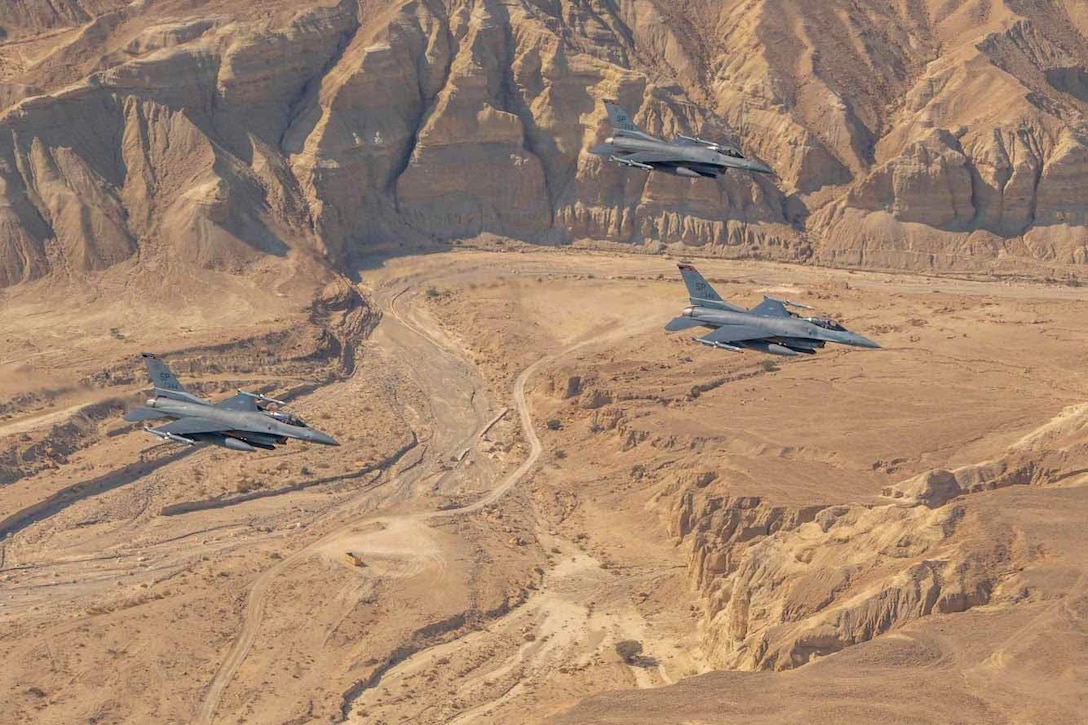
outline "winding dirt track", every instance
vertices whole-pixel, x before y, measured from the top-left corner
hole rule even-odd
[[[484,386],[473,365],[462,357],[440,329],[426,322],[410,318],[411,310],[402,310],[401,301],[410,289],[420,289],[417,284],[382,299],[390,290],[378,290],[379,302],[387,314],[378,330],[395,355],[405,361],[406,367],[415,370],[417,378],[427,392],[429,401],[428,422],[433,426],[422,464],[397,473],[391,489],[408,492],[413,484],[439,471],[438,462],[460,451],[494,420],[494,413],[476,392]],[[585,339],[554,354],[540,359],[522,371],[514,383],[512,395],[529,452],[524,461],[481,498],[470,504],[458,508],[369,517],[346,522],[264,572],[254,581],[247,598],[242,624],[234,643],[209,685],[197,719],[201,723],[211,723],[225,691],[249,653],[259,633],[270,588],[280,575],[337,539],[364,527],[408,521],[432,521],[476,512],[500,499],[515,486],[533,469],[542,452],[542,445],[535,431],[526,393],[527,382],[541,367],[585,346],[628,333],[625,328]],[[462,390],[448,384],[450,380],[461,381]]]

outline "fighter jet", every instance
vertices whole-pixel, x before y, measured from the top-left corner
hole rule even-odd
[[[698,178],[716,178],[731,169],[768,174],[775,173],[764,164],[746,158],[734,147],[691,136],[679,135],[672,141],[665,141],[647,134],[635,125],[627,112],[614,101],[605,100],[612,133],[603,144],[591,147],[589,151],[625,166],[650,171],[660,171],[683,177]]]
[[[709,333],[693,339],[704,345],[742,353],[745,349],[783,356],[794,356],[814,353],[828,342],[867,348],[880,348],[878,344],[856,333],[851,332],[829,318],[805,317],[790,311],[789,307],[813,309],[798,303],[766,297],[760,304],[748,310],[724,301],[721,297],[691,264],[678,264],[681,275],[688,289],[691,306],[667,324],[665,330],[672,332],[699,327],[712,328]]]
[[[292,439],[334,446],[339,445],[332,437],[309,427],[298,417],[282,410],[268,410],[263,404],[275,404],[282,407],[284,402],[258,394],[239,390],[235,396],[219,403],[214,404],[186,391],[165,364],[153,354],[142,353],[154,388],[154,395],[146,403],[146,407],[138,407],[126,413],[123,419],[133,422],[172,418],[171,422],[155,427],[144,427],[145,431],[161,439],[193,446],[199,443],[208,443],[232,450],[252,452],[259,448],[269,450]]]

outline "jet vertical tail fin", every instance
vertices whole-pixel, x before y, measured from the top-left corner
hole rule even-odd
[[[180,392],[185,392],[183,387],[166,365],[156,355],[149,353],[141,353],[146,365],[153,386],[159,389]]]
[[[745,312],[745,309],[726,302],[720,296],[698,271],[693,265],[680,263],[678,266],[688,291],[691,304],[703,307],[741,312]]]
[[[618,138],[631,138],[658,143],[662,143],[660,139],[645,132],[634,123],[629,113],[621,106],[613,100],[605,100],[604,104],[608,115],[612,136]],[[616,149],[610,149],[614,153]]]
[[[639,133],[645,133],[636,125],[635,125],[627,111],[616,102],[611,100],[605,100],[604,102],[608,115],[610,124],[613,129],[617,131],[623,131]]]
[[[205,405],[209,404],[206,400],[185,390],[178,380],[165,364],[155,354],[142,353],[156,396]]]

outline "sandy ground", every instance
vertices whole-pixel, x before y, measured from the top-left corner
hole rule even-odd
[[[1010,447],[1083,401],[1086,292],[1078,288],[884,275],[734,262],[699,264],[726,297],[754,303],[764,291],[802,300],[885,345],[876,351],[829,348],[808,359],[784,359],[706,349],[661,327],[687,303],[672,259],[585,252],[459,251],[375,262],[362,271],[358,289],[382,320],[368,337],[352,339],[354,364],[338,377],[302,364],[247,365],[254,334],[323,325],[305,312],[303,287],[270,294],[257,325],[195,312],[192,339],[169,338],[173,323],[164,312],[132,343],[85,321],[105,315],[90,301],[85,315],[41,315],[33,329],[6,322],[2,435],[52,443],[57,426],[98,400],[134,398],[143,380],[81,386],[99,370],[121,366],[141,347],[173,341],[170,351],[221,343],[239,366],[202,378],[214,391],[235,384],[308,385],[291,406],[345,444],[335,449],[298,446],[253,455],[160,446],[107,416],[83,427],[79,444],[52,465],[0,488],[3,563],[0,572],[2,703],[14,722],[456,722],[571,721],[720,722],[723,711],[787,722],[813,706],[840,721],[929,720],[1070,721],[1083,693],[1083,508],[1079,417],[1063,419],[1060,457],[1039,446],[1016,456],[1038,459],[1033,478],[956,498],[963,525],[909,561],[969,561],[992,585],[985,600],[914,616],[905,605],[871,636],[805,663],[762,665],[745,644],[758,634],[770,649],[792,646],[797,633],[748,611],[746,640],[724,636],[721,584],[735,572],[704,567],[706,538],[721,539],[727,560],[756,545],[792,552],[796,535],[817,549],[842,545],[809,528],[759,530],[741,542],[718,533],[713,507],[757,499],[752,512],[852,506],[878,522],[855,538],[890,536],[931,513],[884,494],[933,469],[956,469],[1009,456]],[[859,544],[851,553],[855,588],[827,598],[787,566],[772,586],[756,576],[748,586],[814,617],[891,586],[900,571]],[[926,709],[902,691],[904,681],[933,693]],[[639,642],[640,654],[623,659],[616,651],[621,641]],[[31,289],[12,301],[31,311],[38,304]],[[986,546],[1007,541],[1007,557]],[[682,515],[704,528],[688,533]],[[850,693],[827,685],[854,682]]]

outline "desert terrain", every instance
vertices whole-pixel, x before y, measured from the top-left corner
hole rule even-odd
[[[0,659],[0,720],[25,723],[994,722],[1083,722],[1088,668],[1086,566],[1088,227],[1088,10],[1082,0],[524,0],[19,0],[0,4]],[[218,400],[241,387],[275,397],[342,444],[335,449],[297,444],[254,455],[160,443],[121,417],[148,396],[140,352],[156,352],[194,392]],[[692,259],[726,297],[750,305],[767,293],[808,303],[884,346],[877,351],[830,347],[802,360],[710,350],[662,327],[688,303],[675,263]],[[611,97],[653,135],[693,134],[735,145],[778,173],[693,180],[620,167],[585,150],[610,134],[602,101]]]
[[[223,279],[198,279],[218,292],[145,305],[144,326],[102,313],[123,277],[100,279],[102,304],[74,304],[63,314],[40,306],[49,285],[23,285],[6,292],[3,419],[6,484],[0,489],[2,706],[12,722],[690,722],[826,720],[853,722],[1077,722],[1085,696],[1085,516],[1088,512],[1082,322],[1088,294],[1078,286],[892,275],[740,261],[697,261],[725,297],[748,304],[771,292],[810,303],[884,345],[882,350],[828,349],[803,360],[710,350],[661,327],[688,302],[673,259],[593,250],[540,250],[509,243],[410,257],[372,259],[353,283],[300,267],[283,288],[261,283],[247,291],[254,324],[236,326],[246,308],[218,305]],[[159,351],[192,388],[213,397],[243,386],[286,397],[307,420],[341,439],[339,449],[298,445],[256,455],[161,444],[119,417],[146,389],[137,351]]]
[[[917,271],[949,271],[1080,278],[1088,256],[1088,125],[1088,13],[1082,0],[609,0],[447,0],[19,0],[0,5],[0,285],[107,269],[170,249],[198,266],[232,272],[293,250],[309,250],[344,270],[380,249],[400,251],[489,233],[543,245],[596,239],[650,249],[681,244],[726,256]],[[669,138],[680,133],[729,142],[778,171],[777,179],[730,173],[713,182],[630,172],[584,150],[609,135],[602,99],[619,100],[646,131]]]

